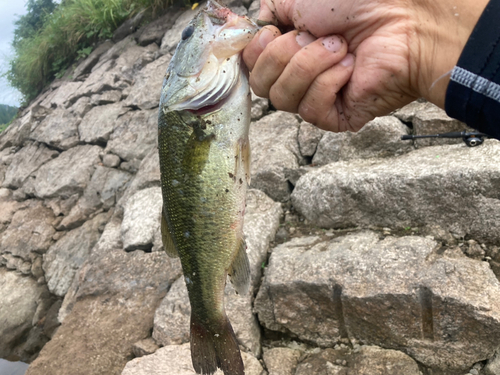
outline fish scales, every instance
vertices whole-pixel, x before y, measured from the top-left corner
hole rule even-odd
[[[244,369],[237,341],[224,309],[224,290],[228,273],[238,293],[247,293],[249,283],[249,265],[242,231],[246,189],[249,178],[250,153],[248,138],[251,104],[247,72],[240,53],[259,28],[246,17],[240,17],[213,1],[209,1],[206,9],[202,10],[182,33],[182,39],[167,70],[161,94],[158,124],[158,134],[163,205],[161,230],[164,247],[169,255],[180,257],[191,306],[190,338],[193,367],[197,373],[212,374],[220,367],[226,375],[244,375]]]

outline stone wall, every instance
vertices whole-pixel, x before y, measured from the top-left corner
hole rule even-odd
[[[468,148],[459,140],[403,142],[400,135],[461,130],[465,127],[428,102],[416,101],[388,116],[372,120],[358,133],[326,133],[292,114],[269,111],[267,100],[254,97],[250,136],[252,151],[251,188],[248,193],[244,228],[251,267],[251,290],[247,296],[237,296],[229,283],[226,292],[226,306],[242,350],[247,374],[274,375],[424,375],[500,374],[500,359],[495,355],[500,345],[500,259],[500,144],[493,139],[476,148]],[[137,30],[138,20],[131,21],[38,97],[0,137],[0,357],[30,362],[28,375],[155,374],[193,374],[189,349],[189,303],[178,259],[171,259],[163,252],[159,230],[161,192],[157,142],[157,109],[163,76],[181,32],[196,11],[173,10],[161,18]],[[240,13],[257,16],[259,1],[233,1],[230,5]]]

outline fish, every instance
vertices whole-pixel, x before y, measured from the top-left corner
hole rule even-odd
[[[241,57],[242,51],[259,29],[256,23],[245,17],[241,17],[212,0],[194,18],[182,32],[181,39],[166,71],[161,92],[158,120],[158,143],[160,163],[162,196],[161,232],[164,249],[170,257],[179,257],[191,305],[190,340],[192,363],[197,374],[213,374],[219,368],[227,375],[244,375],[244,367],[237,340],[224,308],[224,291],[228,274],[237,294],[244,295],[248,293],[250,280],[250,269],[243,232],[246,188],[250,181],[250,146],[248,138],[251,102],[247,69]]]

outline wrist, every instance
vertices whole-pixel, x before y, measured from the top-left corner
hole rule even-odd
[[[489,0],[441,0],[439,1],[429,1],[427,5],[418,0],[417,10],[417,23],[410,41],[410,59],[412,63],[410,76],[412,87],[416,87],[418,95],[443,108],[448,84],[450,79],[451,71],[457,63],[462,51],[486,5]]]

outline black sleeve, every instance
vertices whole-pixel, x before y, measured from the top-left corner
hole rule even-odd
[[[464,122],[468,125],[495,138],[500,139],[500,0],[490,0],[474,29],[456,65],[453,70],[446,94],[445,107],[447,114],[452,117]]]

